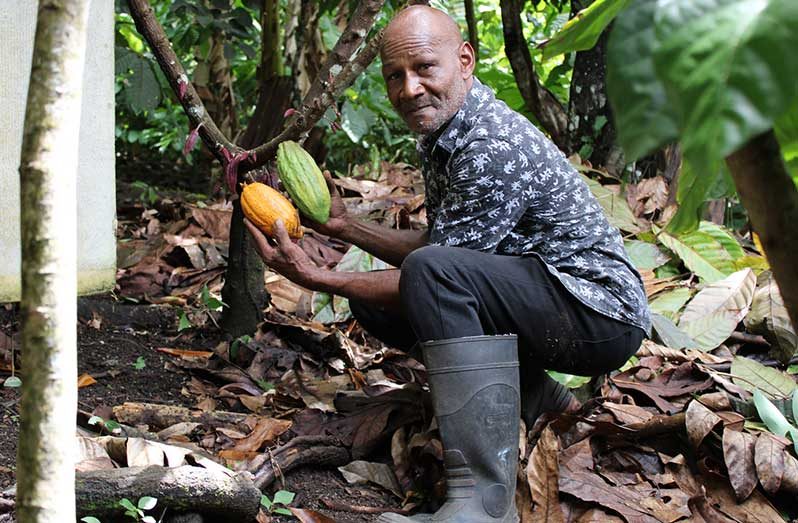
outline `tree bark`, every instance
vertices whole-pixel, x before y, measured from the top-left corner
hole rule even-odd
[[[77,173],[83,73],[89,1],[85,0],[40,0],[23,135],[20,171],[21,243],[21,343],[24,371],[21,404],[21,420],[17,458],[17,514],[20,523],[75,521],[74,484],[74,414],[77,407],[77,353],[76,349],[77,253]]]
[[[611,173],[617,175],[623,171],[625,161],[621,148],[616,144],[617,133],[613,116],[606,93],[606,46],[609,35],[609,28],[601,36],[593,48],[576,53],[569,98],[568,125],[568,154],[582,152],[587,145],[591,152],[583,157],[596,166],[603,166]],[[582,1],[572,0],[571,5],[572,15],[589,6],[593,0]]]
[[[468,31],[469,41],[474,50],[477,61],[479,57],[479,38],[473,0],[464,0],[464,4]]]
[[[727,163],[742,203],[748,212],[754,230],[758,233],[794,328],[798,332],[798,272],[795,267],[798,256],[798,190],[785,165],[777,139],[772,130],[755,137],[725,159]]]
[[[155,466],[125,468],[77,473],[75,497],[79,516],[94,516],[106,522],[108,517],[121,516],[124,511],[118,503],[124,497],[135,503],[141,496],[157,497],[157,512],[169,507],[168,515],[174,512],[191,512],[208,516],[207,521],[244,522],[248,523],[255,520],[259,507],[261,493],[247,476],[233,473],[229,475],[217,470],[185,465],[180,467],[171,468]],[[61,523],[76,520],[60,519]],[[68,493],[71,498],[74,493],[70,489]]]
[[[506,54],[511,64],[519,89],[527,107],[532,113],[557,146],[564,150],[568,149],[567,124],[567,117],[566,110],[553,94],[540,83],[536,73],[523,31],[520,14],[524,4],[524,0],[501,0],[501,10]]]

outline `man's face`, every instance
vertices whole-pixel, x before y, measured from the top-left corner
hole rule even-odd
[[[467,56],[464,64],[463,53],[468,54],[470,48],[469,44],[456,45],[431,35],[406,33],[397,35],[385,42],[382,51],[382,72],[386,85],[389,99],[411,131],[423,134],[433,133],[449,120],[463,104],[470,84],[470,70]]]

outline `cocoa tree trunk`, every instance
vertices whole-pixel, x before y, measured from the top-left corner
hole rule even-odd
[[[20,523],[75,521],[74,482],[74,413],[77,407],[76,283],[77,235],[77,174],[82,86],[89,0],[41,0],[39,4],[32,65],[25,117],[20,168],[21,248],[21,343],[24,374],[21,403],[21,419],[17,460],[17,516]]]
[[[473,0],[464,0],[464,4],[468,31],[469,41],[474,50],[477,60],[479,57],[479,41],[478,32]]]
[[[610,172],[617,175],[621,173],[624,167],[624,156],[621,149],[616,142],[617,136],[613,117],[606,93],[606,45],[610,29],[606,29],[593,48],[576,53],[569,98],[568,123],[568,154],[579,153],[583,159],[588,159],[594,166],[603,166]],[[593,1],[571,0],[571,15],[589,6]]]
[[[752,139],[741,148],[727,157],[726,161],[743,205],[748,212],[754,230],[758,233],[794,328],[798,332],[798,272],[795,267],[798,259],[798,189],[786,168],[777,139],[771,130]]]

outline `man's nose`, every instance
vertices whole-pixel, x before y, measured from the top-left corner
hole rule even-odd
[[[405,76],[404,86],[402,92],[403,98],[408,99],[413,99],[418,97],[424,94],[424,88],[419,79],[417,75],[413,74],[409,74]]]

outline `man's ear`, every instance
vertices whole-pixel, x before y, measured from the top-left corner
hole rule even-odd
[[[474,49],[468,41],[464,41],[459,48],[459,59],[462,76],[463,79],[468,79],[472,76],[475,66],[476,59]]]

